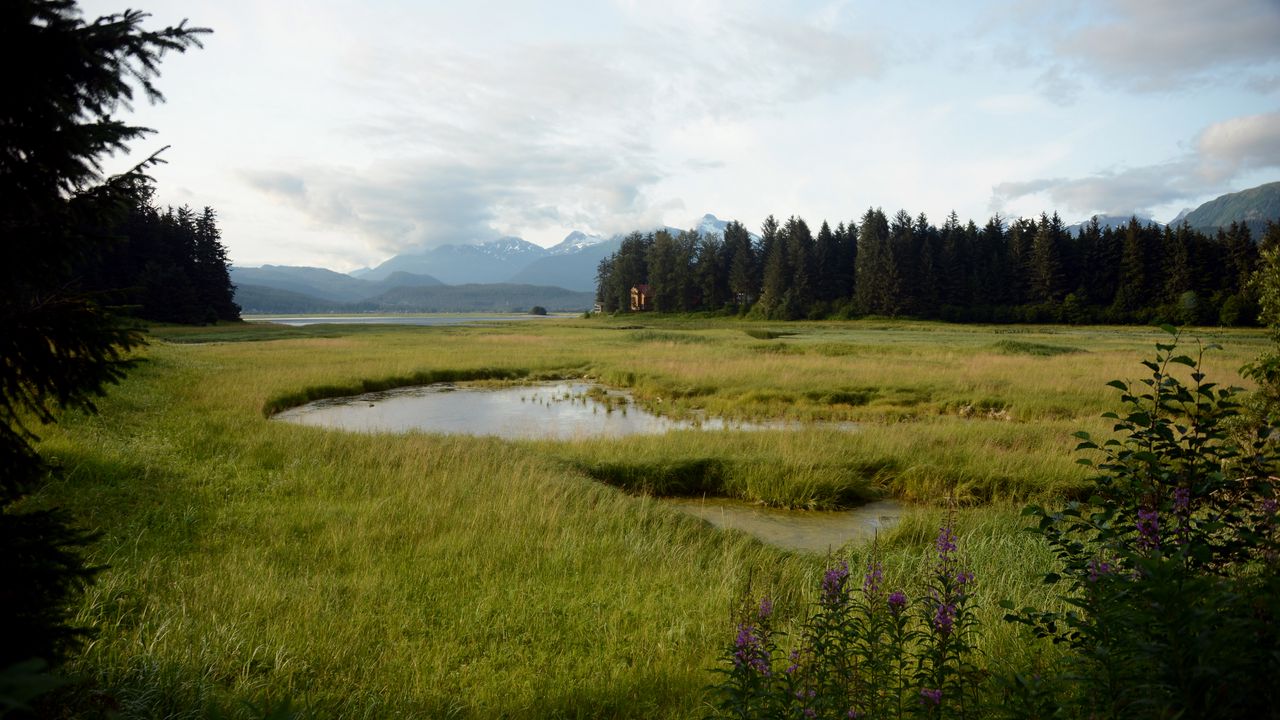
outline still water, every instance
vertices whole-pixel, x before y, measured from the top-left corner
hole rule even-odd
[[[651,414],[635,404],[625,392],[602,389],[594,383],[565,381],[510,387],[493,388],[447,384],[408,388],[319,401],[280,412],[275,418],[289,422],[362,432],[401,432],[410,431],[502,437],[509,439],[543,439],[566,440],[597,437],[618,437],[640,434],[661,434],[671,430],[691,429],[710,430],[747,430],[786,429],[797,425],[785,423],[751,423],[712,418],[676,420]]]
[[[272,323],[297,327],[318,324],[385,324],[427,326],[465,325],[496,322],[534,321],[548,316],[539,316],[526,314],[490,315],[475,315],[462,314],[456,315],[422,316],[379,316],[367,315],[345,316],[281,317],[255,316],[245,318],[251,322]]]
[[[750,534],[763,542],[788,549],[819,553],[834,551],[851,542],[862,543],[870,542],[878,533],[896,525],[902,517],[903,506],[894,500],[880,500],[846,511],[799,511],[771,508],[727,498],[664,498],[661,503],[702,519],[719,528],[737,530]]]
[[[406,388],[317,401],[278,413],[275,418],[288,422],[360,432],[425,432],[493,436],[511,439],[549,439],[560,440],[664,433],[671,430],[782,430],[807,427],[798,423],[748,423],[709,417],[691,420],[676,420],[655,415],[636,405],[627,393],[583,381],[561,381],[509,387],[491,387],[445,384]],[[821,553],[840,548],[847,543],[869,541],[877,531],[897,523],[902,507],[893,501],[880,501],[847,511],[793,511],[764,507],[725,498],[666,498],[659,501],[719,527],[737,529],[757,537],[764,542],[789,549]],[[854,429],[851,423],[824,424],[842,430]]]

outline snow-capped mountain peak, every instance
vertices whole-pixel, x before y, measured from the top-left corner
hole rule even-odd
[[[704,236],[712,234],[723,235],[728,222],[717,218],[714,214],[708,213],[700,218],[695,225],[694,228],[700,235]]]
[[[591,235],[577,230],[573,230],[561,242],[547,249],[548,253],[556,255],[574,253],[586,248],[606,241],[608,239],[595,235]]]
[[[476,246],[481,252],[496,257],[504,258],[516,256],[539,256],[545,254],[545,250],[538,245],[517,237],[509,236],[483,243]]]

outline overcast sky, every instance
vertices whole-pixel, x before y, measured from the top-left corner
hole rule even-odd
[[[1146,214],[1167,222],[1183,207],[1280,178],[1280,0],[1038,0],[977,3],[708,0],[520,1],[139,0],[155,26],[183,20],[213,29],[203,49],[165,58],[159,83],[168,103],[136,106],[130,120],[160,131],[134,147],[139,155],[169,144],[167,164],[155,171],[161,203],[214,206],[234,265],[313,265],[347,271],[417,248],[515,235],[548,247],[575,229],[604,235],[667,224],[685,228],[707,211],[757,229],[766,215],[799,215],[813,224],[853,220],[870,206],[927,214],[937,224],[952,210],[981,224],[995,210],[1009,217],[1056,210],[1070,223],[1095,213]],[[95,0],[81,3],[89,17],[124,9],[125,3]]]

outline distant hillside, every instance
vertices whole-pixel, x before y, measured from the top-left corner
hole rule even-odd
[[[551,255],[536,260],[509,278],[510,283],[556,286],[583,292],[593,292],[596,284],[596,272],[600,261],[617,251],[621,246],[621,237],[616,237],[609,240],[583,247],[571,253]]]
[[[1247,224],[1257,240],[1268,220],[1280,221],[1280,182],[1272,182],[1249,189],[1224,195],[1203,204],[1194,210],[1184,215],[1183,219],[1195,229],[1210,230],[1230,225],[1233,221]]]
[[[325,299],[287,290],[251,284],[239,284],[235,287],[234,300],[241,308],[243,314],[292,314],[348,311],[348,306],[344,303]]]
[[[344,274],[321,268],[271,265],[256,268],[232,267],[230,271],[231,280],[236,286],[247,285],[266,287],[338,302],[350,302],[376,293],[377,289],[370,283]]]

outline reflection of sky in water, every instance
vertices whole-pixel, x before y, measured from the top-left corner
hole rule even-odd
[[[765,507],[737,500],[722,498],[693,499],[689,498],[666,498],[659,502],[707,521],[716,527],[743,531],[766,543],[789,549],[820,553],[837,550],[849,542],[870,542],[877,532],[895,526],[900,519],[903,508],[901,504],[891,500],[876,501],[848,511],[796,511]]]
[[[637,434],[658,434],[674,429],[699,428],[709,430],[730,429],[749,430],[787,428],[786,424],[757,424],[728,422],[715,418],[695,422],[670,420],[647,412],[631,403],[624,393],[610,392],[615,407],[585,395],[594,385],[580,382],[558,382],[505,388],[460,387],[444,385],[400,389],[345,398],[323,400],[279,413],[276,418],[290,422],[347,430],[371,432],[393,432],[418,431],[451,434],[490,435],[513,439],[568,439],[599,436],[616,437]]]
[[[500,321],[506,322],[535,320],[542,316],[524,315],[467,315],[416,317],[412,316],[377,316],[360,315],[354,316],[277,317],[269,316],[247,318],[249,322],[271,323],[296,327],[319,324],[349,324],[372,325],[382,324],[428,326],[466,325]]]

